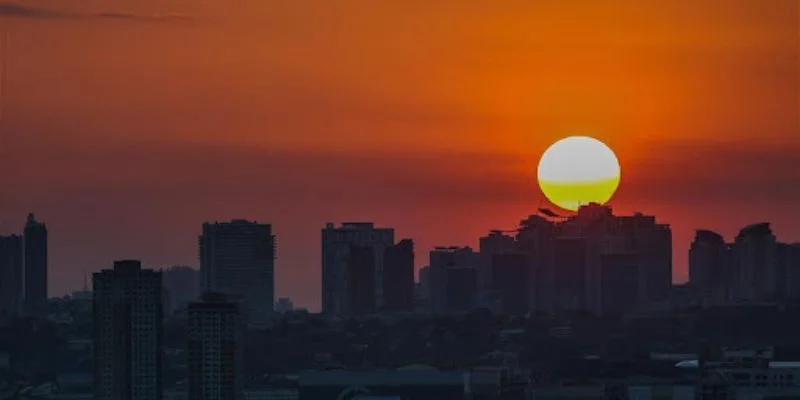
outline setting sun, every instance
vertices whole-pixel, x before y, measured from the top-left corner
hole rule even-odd
[[[596,203],[603,204],[609,201],[614,194],[620,182],[620,166],[617,158],[613,151],[601,141],[590,137],[580,136],[574,136],[560,140],[549,147],[541,157],[538,167],[538,179],[540,187],[545,196],[554,204],[564,209],[574,211],[578,209],[581,204]]]

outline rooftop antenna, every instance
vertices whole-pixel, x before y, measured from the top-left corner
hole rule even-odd
[[[83,271],[84,275],[83,280],[83,292],[87,292],[88,290],[88,282],[87,273],[85,269]]]

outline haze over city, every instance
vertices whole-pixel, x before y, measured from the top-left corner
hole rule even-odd
[[[744,224],[770,220],[776,235],[787,241],[800,241],[800,172],[795,161],[800,150],[799,5],[793,0],[671,2],[603,1],[570,8],[560,1],[505,1],[502,6],[440,2],[351,0],[308,4],[271,1],[89,1],[0,2],[0,30],[8,34],[2,55],[9,70],[3,96],[2,159],[5,174],[0,175],[0,232],[18,231],[29,211],[48,223],[51,296],[81,288],[84,275],[126,257],[142,259],[146,266],[197,265],[197,238],[203,222],[244,218],[271,223],[278,238],[275,292],[313,310],[319,309],[320,231],[328,221],[371,221],[396,228],[398,237],[414,237],[418,267],[427,263],[427,250],[435,245],[472,245],[490,229],[509,229],[547,203],[536,185],[536,163],[546,147],[563,136],[586,133],[613,147],[625,172],[611,204],[621,215],[641,210],[672,226],[675,281],[686,280],[687,249],[696,228],[714,229],[730,239]]]

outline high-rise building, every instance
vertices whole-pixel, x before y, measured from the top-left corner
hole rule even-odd
[[[741,301],[760,301],[773,299],[777,294],[777,259],[776,255],[777,243],[769,223],[756,223],[742,229],[737,236],[734,243],[734,297]]]
[[[657,223],[655,216],[650,216],[636,213],[631,216],[622,216],[616,217],[621,229],[616,233],[625,240],[624,251],[639,253],[642,270],[644,290],[642,301],[662,301],[668,299],[672,281],[672,235],[669,225]]]
[[[523,253],[500,253],[492,255],[491,264],[492,277],[491,278],[493,291],[497,294],[500,301],[500,309],[503,313],[510,314],[524,314],[529,311],[530,287],[528,254]]]
[[[466,310],[473,307],[477,304],[478,288],[478,271],[481,261],[480,254],[475,252],[469,247],[436,247],[430,253],[430,270],[429,274],[430,282],[430,310],[436,313],[442,313]]]
[[[27,315],[36,316],[41,316],[47,311],[48,291],[48,235],[46,225],[37,221],[33,214],[29,214],[24,230],[24,307]]]
[[[186,266],[175,266],[162,270],[164,288],[167,296],[164,300],[170,304],[167,310],[170,314],[178,310],[185,310],[189,303],[198,300],[199,292],[199,273],[196,269]]]
[[[350,295],[352,291],[348,289],[349,278],[348,277],[351,248],[368,248],[372,250],[374,263],[374,281],[373,285],[375,306],[379,308],[383,307],[383,256],[386,249],[394,244],[394,230],[390,228],[376,228],[374,224],[369,222],[347,222],[338,227],[329,222],[321,232],[322,240],[322,312],[332,314],[350,314]]]
[[[17,235],[11,235],[9,236],[0,236],[0,318],[18,316],[21,310],[21,305],[23,297],[23,238]]]
[[[349,314],[368,314],[376,311],[376,281],[375,277],[376,265],[376,257],[372,247],[356,245],[355,244],[350,247],[347,258],[346,265],[347,299],[347,309]]]
[[[491,279],[493,274],[492,265],[493,256],[497,254],[502,254],[513,253],[517,251],[517,244],[514,238],[499,231],[490,231],[489,235],[479,238],[479,252],[481,256],[481,263],[479,271],[479,285],[481,292],[492,291],[493,285]]]
[[[383,260],[384,269],[383,274],[383,291],[384,299],[383,310],[390,312],[410,312],[414,310],[414,250],[413,241],[409,239],[403,239],[396,244],[386,249],[384,253]]]
[[[529,302],[531,309],[541,312],[555,312],[555,302],[554,281],[555,277],[554,258],[554,242],[556,235],[556,224],[540,216],[534,215],[520,222],[518,232],[515,238],[519,251],[528,255],[529,267],[529,279],[530,297]]]
[[[554,297],[553,302],[555,311],[589,310],[589,297],[587,293],[587,273],[589,253],[587,239],[580,237],[559,237],[555,239],[554,252],[554,272],[553,287]]]
[[[243,398],[243,361],[242,342],[243,322],[239,310],[239,304],[228,300],[224,294],[206,293],[201,301],[190,303],[188,310],[188,370],[188,398],[199,400],[238,400]]]
[[[243,316],[248,323],[260,324],[266,322],[272,313],[274,305],[274,276],[276,239],[272,232],[271,225],[243,220],[234,220],[229,222],[205,223],[199,241],[201,290],[224,293],[232,300],[241,301]]]
[[[141,268],[141,261],[133,260],[115,261],[114,268],[93,274],[94,346],[93,350],[94,364],[94,400],[162,400],[162,351],[161,347],[162,333],[162,277],[160,272]]]
[[[635,311],[644,288],[641,282],[643,278],[639,262],[641,257],[636,253],[608,253],[601,256],[601,300],[600,309],[602,315],[621,315],[629,312]]]
[[[707,230],[697,230],[689,251],[689,281],[692,288],[702,299],[719,303],[723,303],[729,299],[733,267],[731,263],[731,252],[728,245],[720,234]]]

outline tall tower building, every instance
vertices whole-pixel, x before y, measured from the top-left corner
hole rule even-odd
[[[199,296],[199,274],[196,269],[186,266],[174,266],[162,271],[163,277],[163,283],[166,295],[168,296],[169,307],[165,308],[171,313],[180,310],[185,310],[189,303],[197,301]]]
[[[162,400],[161,360],[162,356],[162,277],[160,272],[141,268],[141,261],[133,260],[115,261],[113,270],[105,270],[93,274],[94,346],[94,400]]]
[[[0,318],[18,316],[21,310],[21,305],[23,297],[23,238],[17,235],[11,235],[9,236],[0,236]]]
[[[692,288],[700,294],[703,299],[712,300],[723,302],[728,299],[732,274],[731,260],[729,247],[722,236],[715,232],[707,230],[697,230],[689,251],[689,281]]]
[[[436,247],[430,253],[430,270],[429,274],[430,284],[430,310],[436,313],[457,312],[469,310],[477,304],[478,288],[478,272],[481,260],[480,254],[475,252],[469,247]]]
[[[415,285],[414,276],[414,252],[413,241],[409,239],[400,240],[397,244],[386,249],[384,253],[383,293],[384,297],[384,305],[383,310],[391,312],[410,312],[414,310],[414,289]]]
[[[241,301],[244,319],[249,323],[265,323],[273,312],[274,302],[274,271],[276,239],[272,232],[271,225],[243,220],[234,220],[229,222],[215,223],[204,223],[199,241],[201,290],[227,294],[231,300]]]
[[[243,398],[243,384],[242,321],[238,303],[229,301],[224,294],[206,293],[201,302],[194,302],[189,305],[188,312],[189,322],[188,361],[189,373],[188,398],[199,400],[238,400]]]
[[[384,253],[386,249],[394,245],[394,230],[390,228],[376,228],[372,222],[347,222],[338,227],[329,222],[321,232],[322,240],[322,312],[332,314],[346,314],[351,313],[351,294],[355,293],[347,287],[351,281],[349,274],[350,268],[356,259],[350,255],[352,249],[359,249],[358,262],[366,263],[367,257],[362,253],[367,249],[371,250],[374,267],[372,287],[374,291],[374,303],[376,308],[380,308],[384,305],[383,289]]]
[[[771,300],[777,293],[777,262],[776,251],[777,247],[776,240],[769,223],[756,223],[743,228],[736,237],[734,245],[734,255],[735,275],[734,280],[735,296],[738,300],[751,301]]]
[[[540,216],[533,215],[524,220],[520,221],[519,228],[516,238],[517,246],[520,251],[527,254],[529,263],[528,284],[530,289],[529,294],[529,302],[531,309],[542,312],[553,312],[556,305],[556,295],[554,291],[555,283],[554,252],[554,242],[556,235],[556,228],[554,223]]]
[[[48,296],[48,235],[46,226],[36,220],[33,214],[29,214],[24,230],[24,307],[27,315],[40,316],[46,312]]]

